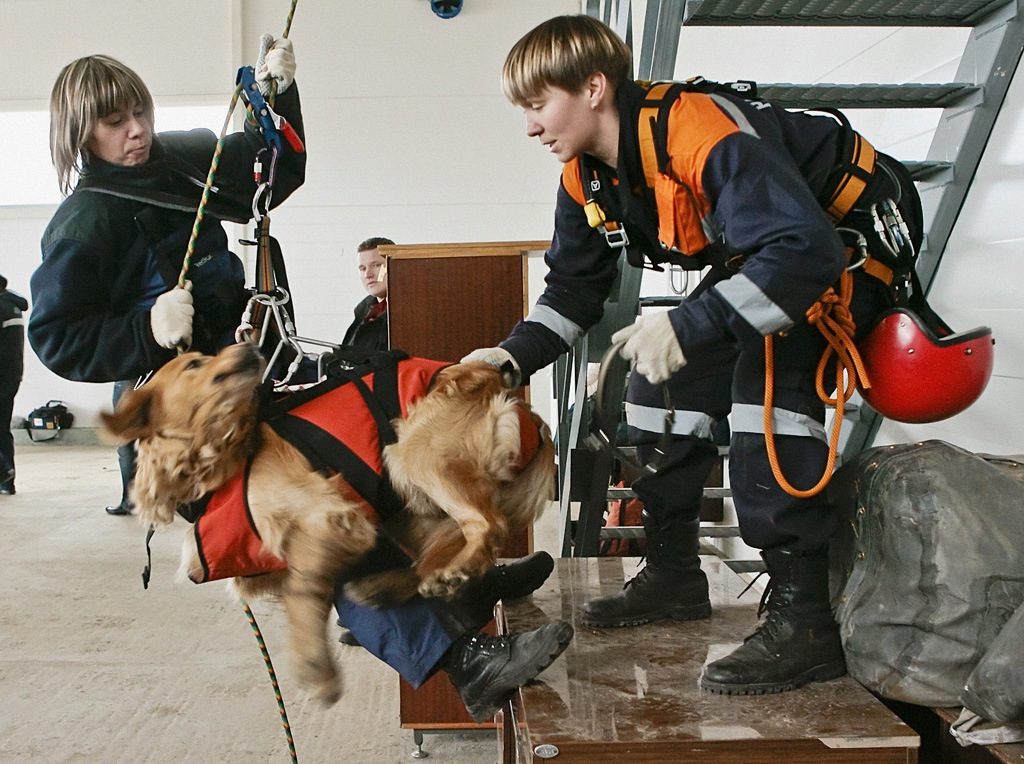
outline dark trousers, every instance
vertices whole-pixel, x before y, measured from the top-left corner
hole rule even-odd
[[[0,329],[0,483],[14,478],[14,445],[11,430],[11,421],[13,413],[14,399],[19,389],[23,375],[24,329],[21,325],[13,325]]]
[[[130,487],[136,471],[136,447],[133,441],[117,448],[117,453],[122,485],[122,493],[120,502],[122,506],[130,506],[130,501],[128,497]],[[114,383],[112,398],[112,402],[115,407],[122,396],[128,391],[133,390],[136,381],[131,381],[119,381]]]
[[[656,475],[643,477],[633,485],[646,508],[662,525],[676,518],[693,520],[699,511],[702,488],[717,455],[709,434],[712,424],[731,412],[732,435],[729,450],[729,477],[742,538],[750,546],[760,549],[784,547],[797,551],[824,548],[836,527],[837,513],[826,501],[824,493],[804,500],[785,493],[774,476],[768,458],[763,425],[765,378],[764,343],[742,348],[723,347],[693,358],[666,383],[677,418],[676,432]],[[815,486],[825,470],[829,435],[823,428],[825,409],[815,389],[816,368],[827,343],[817,329],[803,321],[783,336],[774,336],[774,376],[773,425],[778,461],[788,482],[798,490]],[[641,456],[648,456],[659,435],[658,418],[665,409],[664,391],[634,372],[630,378],[627,394],[627,418],[631,440],[642,445]],[[874,318],[890,304],[889,292],[883,283],[856,270],[852,310],[858,337],[871,328]],[[834,387],[834,360],[825,373],[826,390]]]

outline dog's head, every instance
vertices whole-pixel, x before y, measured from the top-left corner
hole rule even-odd
[[[181,504],[196,500],[219,487],[239,470],[254,449],[259,404],[257,392],[262,379],[264,363],[254,345],[232,345],[213,357],[194,352],[181,355],[160,368],[145,385],[124,395],[113,413],[102,413],[105,432],[120,444],[138,440],[137,470],[133,488],[133,498],[138,516],[146,523],[165,524],[173,521],[176,508]]]

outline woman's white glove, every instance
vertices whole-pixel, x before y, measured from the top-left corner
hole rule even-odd
[[[255,77],[259,83],[260,91],[265,95],[269,94],[272,80],[277,80],[277,90],[279,94],[285,92],[292,83],[295,75],[296,63],[291,40],[287,38],[280,38],[274,41],[261,61],[257,62]]]
[[[522,379],[521,369],[513,356],[506,349],[498,347],[476,349],[461,359],[460,364],[472,361],[482,361],[499,368],[502,372],[506,387],[512,389],[520,386]]]
[[[193,319],[195,311],[191,291],[192,283],[186,280],[184,288],[175,288],[158,296],[150,312],[151,320],[151,329],[155,340],[161,347],[172,349],[180,345],[188,347],[192,342]]]
[[[611,338],[613,343],[626,342],[619,353],[623,358],[633,361],[635,370],[654,384],[664,382],[676,371],[685,365],[686,361],[668,313],[664,311],[640,316],[635,323],[616,332]]]

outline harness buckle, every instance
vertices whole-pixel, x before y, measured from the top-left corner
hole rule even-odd
[[[603,233],[609,246],[614,249],[623,248],[628,246],[630,242],[629,238],[624,227],[611,229],[606,225],[598,228],[599,232]]]

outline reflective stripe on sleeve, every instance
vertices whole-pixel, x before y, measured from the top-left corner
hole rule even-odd
[[[24,326],[25,322],[24,317],[16,317],[7,320],[3,322],[0,328],[6,328],[12,326]]]
[[[717,284],[714,288],[740,316],[763,335],[791,328],[794,324],[793,320],[752,281],[742,273]]]
[[[550,307],[538,304],[532,308],[525,321],[541,324],[559,336],[567,346],[572,346],[578,337],[584,333],[578,325],[566,318]]]
[[[759,138],[759,135],[747,119],[738,106],[722,95],[716,94],[711,94],[710,98],[734,121],[741,132]]]
[[[772,427],[774,435],[789,435],[801,437],[813,437],[826,443],[827,439],[824,426],[812,417],[784,409],[772,408]],[[733,403],[731,412],[730,425],[732,432],[765,434],[763,405]]]
[[[649,407],[627,402],[625,406],[626,421],[629,426],[648,432],[660,434],[664,432],[664,424],[667,411],[661,408]],[[684,411],[676,410],[674,422],[671,432],[677,435],[691,435],[703,438],[710,439],[715,420],[705,413],[696,411]]]

